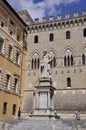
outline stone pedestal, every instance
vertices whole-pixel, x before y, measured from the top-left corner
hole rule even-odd
[[[53,101],[54,95],[54,91],[55,89],[52,85],[52,79],[51,78],[43,77],[44,78],[40,78],[36,86],[34,87],[36,88],[34,96],[34,106],[33,111],[34,109],[33,114],[33,116],[49,117],[53,117],[54,115],[54,99]]]

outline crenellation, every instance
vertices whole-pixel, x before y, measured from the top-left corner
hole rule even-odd
[[[62,15],[60,14],[58,14],[57,17],[58,20],[62,20]]]
[[[83,10],[82,14],[85,15],[86,15],[86,9],[84,10]]]
[[[49,19],[49,21],[54,21],[54,16],[50,16]]]
[[[70,14],[68,12],[66,15],[65,13],[65,18],[68,19],[70,18]]]
[[[62,17],[59,13],[58,18],[57,20],[53,18],[55,17],[54,16],[50,16],[49,19],[49,21],[47,21],[46,17],[43,17],[42,19],[42,23],[41,21],[39,25],[39,19],[37,18],[35,19],[35,23],[28,27],[30,27],[30,30],[33,34],[33,32],[37,32],[46,31],[54,29],[69,28],[69,27],[80,26],[84,24],[85,24],[86,20],[86,18],[82,16],[80,16],[79,17],[78,12],[74,12],[74,16],[75,17],[71,18],[69,13],[66,14],[64,19],[62,19]],[[84,12],[85,14],[85,9]]]
[[[35,18],[34,21],[35,23],[39,23],[39,18]]]
[[[77,11],[74,12],[74,17],[78,17],[79,15]]]
[[[46,17],[42,17],[42,22],[45,23],[46,21]]]

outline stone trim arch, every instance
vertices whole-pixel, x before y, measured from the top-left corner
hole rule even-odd
[[[75,51],[72,47],[68,46],[67,46],[63,49],[62,53],[62,57],[64,57],[65,52],[69,49],[72,53],[74,57],[76,55]]]
[[[32,52],[31,59],[30,63],[31,61],[31,69],[39,69],[40,63],[40,56],[37,50],[35,50]]]

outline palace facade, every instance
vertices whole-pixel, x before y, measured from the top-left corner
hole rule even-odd
[[[6,0],[0,0],[0,119],[15,118],[17,115],[19,108],[21,109],[21,108],[24,89],[25,69],[26,59],[26,53],[27,47],[26,49],[27,44],[26,33],[26,24],[13,9],[8,3]]]
[[[54,105],[56,110],[59,111],[75,111],[76,109],[85,110],[86,110],[86,100],[85,102],[86,94],[86,10],[84,10],[81,16],[79,16],[78,12],[74,12],[74,17],[72,17],[68,14],[66,14],[64,20],[61,15],[58,15],[56,20],[52,15],[49,19],[49,21],[48,22],[44,16],[41,23],[37,17],[34,22],[34,23],[30,24],[28,28],[28,42],[27,49],[28,47],[27,55],[27,59],[26,63],[27,63],[26,71],[25,92],[23,104],[23,112],[32,112],[33,110],[33,100],[35,92],[35,88],[34,87],[37,82],[39,78],[39,74],[40,60],[41,60],[43,55],[43,51],[47,51],[52,60],[50,64],[52,73],[51,77],[53,81],[53,85],[56,89],[54,96]]]
[[[64,20],[61,15],[58,15],[56,20],[53,16],[49,16],[49,20],[48,22],[44,16],[41,23],[37,17],[34,21],[29,15],[26,10],[16,13],[12,7],[8,3],[6,0],[1,0],[0,3],[0,97],[1,95],[0,102],[1,105],[0,110],[0,119],[15,118],[17,115],[19,108],[22,110],[22,113],[26,113],[33,112],[33,101],[35,93],[35,87],[34,87],[39,79],[40,75],[39,76],[40,60],[42,59],[44,51],[47,51],[51,59],[50,65],[52,74],[51,73],[52,82],[53,80],[53,85],[56,89],[54,93],[54,104],[55,110],[60,111],[72,111],[78,109],[85,111],[86,109],[86,100],[85,102],[86,94],[86,10],[83,11],[81,16],[79,16],[78,12],[74,12],[74,17],[72,17],[68,14],[66,14]]]

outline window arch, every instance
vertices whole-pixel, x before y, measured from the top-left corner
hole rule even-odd
[[[83,31],[83,34],[85,38],[86,36],[86,27]]]
[[[33,53],[35,54],[32,56],[31,64],[31,68],[34,69],[38,69],[40,65],[40,61],[39,56],[37,53]]]
[[[67,79],[67,87],[71,87],[71,78],[69,76]]]
[[[34,43],[38,43],[38,35],[35,35],[34,38]]]
[[[54,34],[52,32],[49,37],[49,41],[54,41]]]
[[[70,31],[67,31],[66,34],[66,39],[70,39]]]
[[[50,67],[53,68],[57,67],[56,66],[56,57],[53,51],[50,51],[49,54],[50,58],[52,59],[50,63]]]
[[[66,50],[64,58],[64,66],[73,66],[74,64],[74,60],[73,55],[71,51],[72,50],[67,49],[69,50]]]
[[[86,49],[85,47],[82,55],[82,65],[86,65]]]

